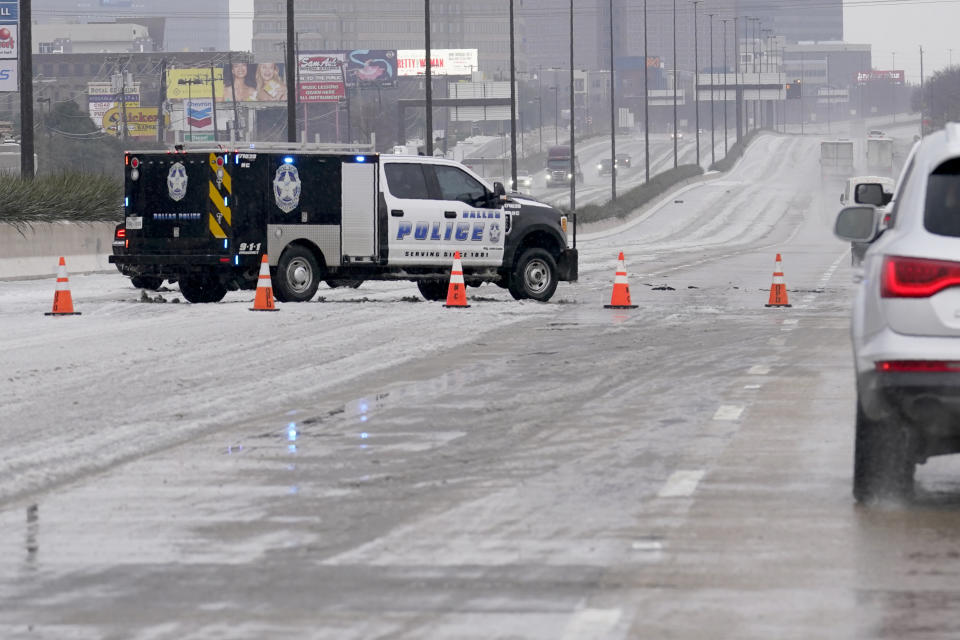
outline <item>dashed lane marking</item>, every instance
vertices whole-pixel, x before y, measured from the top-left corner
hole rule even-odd
[[[772,346],[783,346],[786,344],[786,340],[783,338],[770,338],[767,343]]]
[[[757,390],[763,387],[759,384],[749,384],[744,386],[745,391],[746,390]]]
[[[722,421],[734,421],[738,420],[743,412],[744,407],[735,405],[721,405],[714,414],[713,420]]]
[[[767,375],[770,371],[770,367],[765,365],[754,365],[746,372],[750,375]]]
[[[699,483],[705,474],[705,470],[677,470],[666,481],[657,494],[659,498],[689,497],[695,492]]]

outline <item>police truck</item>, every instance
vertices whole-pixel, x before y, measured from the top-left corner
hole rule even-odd
[[[507,195],[501,183],[490,185],[462,164],[442,158],[319,150],[297,145],[255,144],[240,150],[213,148],[125,153],[125,212],[123,245],[109,258],[124,274],[141,282],[176,281],[187,302],[218,302],[228,290],[255,289],[262,255],[268,255],[275,298],[287,302],[311,300],[323,280],[330,286],[356,286],[366,280],[413,280],[426,300],[444,300],[453,257],[459,251],[467,284],[476,286],[489,281],[509,290],[514,298],[548,302],[560,281],[576,282],[578,275],[575,222],[551,206],[519,194]]]

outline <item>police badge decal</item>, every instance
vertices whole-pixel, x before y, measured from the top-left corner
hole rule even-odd
[[[169,169],[167,180],[168,192],[169,196],[172,200],[177,202],[183,199],[186,195],[188,179],[185,167],[181,162],[176,162]]]
[[[298,207],[301,191],[301,182],[297,168],[293,164],[285,163],[280,165],[276,172],[273,182],[273,187],[276,205],[285,213],[289,213]]]

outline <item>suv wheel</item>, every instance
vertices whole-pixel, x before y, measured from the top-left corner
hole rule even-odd
[[[429,301],[442,301],[446,300],[448,288],[448,283],[443,281],[433,280],[417,280],[417,286],[422,296]]]
[[[557,265],[552,255],[544,249],[535,247],[526,249],[521,255],[510,278],[509,289],[512,296],[516,299],[528,298],[541,302],[547,302],[555,292],[558,283]]]
[[[853,493],[857,502],[866,502],[886,498],[907,498],[912,494],[915,469],[915,460],[913,455],[912,438],[909,432],[898,424],[889,420],[875,421],[866,416],[858,400],[857,405]]]
[[[290,302],[302,302],[309,301],[315,294],[321,280],[321,268],[316,258],[310,250],[301,246],[291,246],[284,251],[277,264],[275,288],[279,294],[277,299]]]

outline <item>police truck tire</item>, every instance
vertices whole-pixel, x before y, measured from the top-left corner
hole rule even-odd
[[[195,303],[210,303],[219,302],[226,294],[227,290],[225,286],[216,279],[208,276],[186,276],[179,279],[181,293],[188,302]]]
[[[273,285],[282,300],[289,302],[306,302],[313,298],[321,280],[321,268],[316,258],[310,250],[301,246],[291,246],[283,252],[278,263],[276,271],[277,275]]]
[[[525,249],[521,255],[510,278],[509,289],[515,299],[529,298],[539,302],[548,302],[553,295],[558,283],[558,271],[555,259],[547,250],[537,247]]]
[[[448,283],[440,280],[417,280],[417,286],[422,296],[429,301],[442,301],[446,300],[448,287]]]
[[[364,281],[359,280],[333,279],[329,279],[324,282],[331,288],[345,287],[354,289],[359,288]]]
[[[148,276],[132,276],[131,281],[132,285],[137,288],[147,289],[155,291],[159,290],[164,281],[163,278]]]

